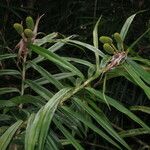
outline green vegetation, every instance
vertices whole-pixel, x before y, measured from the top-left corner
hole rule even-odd
[[[148,117],[150,113],[149,101],[150,99],[150,62],[146,57],[139,54],[134,49],[145,36],[150,41],[149,33],[150,29],[149,26],[145,32],[134,41],[130,42],[126,40],[132,24],[135,17],[144,12],[139,12],[128,17],[121,28],[120,32],[116,31],[108,36],[104,34],[100,35],[98,30],[102,29],[101,23],[104,17],[100,16],[93,29],[92,43],[84,40],[76,35],[71,35],[67,36],[54,32],[46,35],[38,31],[41,25],[42,15],[35,20],[30,16],[18,23],[13,24],[14,35],[19,35],[20,40],[16,42],[15,51],[10,50],[8,46],[4,45],[8,50],[0,54],[0,66],[1,64],[0,75],[1,79],[0,94],[0,150],[55,150],[68,149],[85,150],[87,149],[94,150],[98,149],[103,150],[110,150],[125,149],[129,150],[140,149],[136,147],[139,143],[141,150],[149,149],[150,147],[147,137],[150,133],[150,125]],[[80,54],[91,56],[90,59],[85,56],[81,57]],[[122,101],[124,95],[119,93],[126,93],[124,99],[127,101]],[[129,90],[125,92],[127,83]],[[124,80],[125,85],[121,85]],[[146,102],[142,103],[143,98]],[[143,135],[143,139],[139,138]],[[135,88],[139,89],[136,92]],[[114,94],[116,91],[117,95]]]

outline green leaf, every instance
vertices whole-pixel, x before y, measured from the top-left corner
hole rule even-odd
[[[126,142],[122,139],[112,127],[111,124],[109,124],[101,117],[94,111],[89,107],[87,107],[89,106],[84,104],[86,103],[80,102],[82,101],[76,98],[74,98],[75,102],[82,108],[92,116],[105,130],[115,139],[121,144],[125,147],[130,150],[130,148]]]
[[[123,66],[130,75],[137,85],[143,89],[145,93],[148,97],[150,100],[150,87],[149,87],[143,82],[138,74],[135,70],[134,67],[133,68],[130,64],[124,63]]]
[[[49,51],[54,53],[55,52],[65,45],[65,43],[59,42],[56,43],[47,49]],[[42,45],[40,44],[44,44],[46,42],[51,42],[52,40],[45,39],[41,41],[40,40],[41,39],[37,39],[40,41],[38,41],[33,44],[40,46]],[[45,58],[41,56],[38,56],[38,57],[32,60],[32,62],[36,63],[43,62],[41,61],[45,60]],[[50,34],[52,35],[47,35],[49,36],[53,36],[51,37],[55,36],[55,33]],[[28,63],[26,67],[27,69],[30,68],[30,66]],[[69,39],[73,37],[74,36],[70,36],[65,39]],[[46,37],[47,39],[48,37],[46,35]]]
[[[20,96],[17,96],[12,98],[6,101],[9,101],[16,105],[23,104],[29,104],[27,103],[32,104],[36,106],[40,106],[44,104],[45,104],[45,102],[41,97],[29,95],[24,95]]]
[[[33,136],[34,132],[35,128],[36,130],[36,125],[33,124],[35,124],[35,115],[33,112],[28,119],[27,125],[25,133],[25,142],[24,147],[25,145],[25,150],[34,150],[35,143],[34,143],[29,140],[35,140],[33,141],[37,142],[37,139],[30,139],[30,135],[32,138],[34,135]],[[31,133],[31,125],[33,129]],[[34,126],[34,129],[33,127]]]
[[[98,45],[98,39],[99,41],[98,34],[98,26],[100,21],[102,17],[102,15],[98,20],[94,28],[93,33],[93,43],[96,48],[100,47]]]
[[[150,114],[150,107],[144,106],[133,106],[129,108],[131,109],[129,110],[136,111],[140,111],[145,113]]]
[[[49,50],[47,51],[55,52],[65,45],[65,43],[63,43],[60,41],[59,41],[53,45],[47,49]],[[67,39],[65,40],[73,38],[75,36],[73,35],[70,36],[64,39]]]
[[[8,100],[0,100],[0,108],[7,107],[11,107],[18,106],[20,104],[28,104],[26,103],[32,104],[36,106],[42,106],[40,105],[45,104],[45,100],[44,102],[43,99],[40,97],[29,95],[24,95],[20,96],[17,96],[12,98]]]
[[[48,149],[47,150],[53,149],[51,150],[59,150],[63,148],[59,138],[57,135],[57,133],[50,129],[48,136],[47,134],[46,142],[46,146],[44,146]]]
[[[10,126],[0,138],[0,150],[6,150],[12,139],[14,135],[20,126],[23,122],[22,120],[18,120],[17,122]]]
[[[85,150],[83,148],[77,141],[68,131],[58,120],[54,119],[53,120],[55,124],[64,135],[68,140],[76,149],[77,150]]]
[[[141,125],[144,129],[150,131],[150,128],[139,118],[128,109],[125,107],[119,102],[118,101],[111,98],[107,96],[106,96],[108,103],[112,106],[119,111],[123,113],[133,120],[134,121]],[[97,100],[101,102],[105,103],[105,99],[104,101],[102,92],[96,90],[92,88],[86,88],[90,93],[95,95],[95,96],[99,98]]]
[[[39,63],[45,60],[45,58],[39,55],[39,56],[33,59],[32,62],[37,64],[38,63]],[[30,62],[29,64],[28,62],[26,66],[25,65],[26,69],[26,70],[30,68],[31,66]]]
[[[51,83],[56,86],[59,90],[63,88],[63,85],[56,79],[55,79],[53,75],[43,68],[44,67],[39,66],[31,61],[28,63],[31,64],[34,69],[38,71],[41,75]]]
[[[20,93],[20,92],[17,88],[9,87],[3,87],[5,88],[0,88],[0,95],[10,93],[14,93],[15,92]]]
[[[52,33],[47,35],[40,39],[36,39],[34,43],[35,44],[39,46],[40,46],[46,43],[51,42],[52,42],[52,40],[58,36],[58,33],[54,32]]]
[[[58,65],[59,65],[70,71],[74,73],[83,79],[84,79],[84,77],[82,73],[75,67],[70,63],[66,61],[62,58],[56,54],[55,54],[52,52],[47,50],[47,49],[39,47],[39,46],[34,45],[30,45],[29,49],[30,48],[35,52],[49,60],[57,64]]]
[[[71,89],[72,88],[65,88],[56,93],[51,99],[49,96],[49,100],[46,104],[46,105],[41,108],[35,116],[33,122],[32,120],[32,124],[30,123],[31,121],[29,121],[27,135],[26,133],[25,140],[25,150],[34,150],[37,143],[38,143],[38,147],[36,147],[40,150],[44,150],[44,146],[46,138],[51,120],[52,119],[56,109],[57,109],[57,107],[60,102],[66,95]]]
[[[52,150],[50,149],[55,150],[59,150],[59,148],[57,144],[59,143],[57,142],[55,142],[51,136],[52,135],[48,135],[46,141],[46,146],[44,147],[47,147],[47,150]]]
[[[14,58],[18,56],[15,54],[2,54],[4,55],[0,55],[0,61],[3,60],[11,58]]]
[[[53,75],[57,80],[68,79],[70,77],[74,76],[74,74],[70,72],[64,72],[62,73],[55,74]]]
[[[124,41],[130,26],[131,26],[131,24],[133,21],[136,15],[147,11],[148,10],[141,10],[143,11],[138,11],[138,12],[132,15],[128,18],[127,19],[124,24],[120,32],[120,34],[122,38],[123,42]]]
[[[130,26],[136,15],[137,14],[134,14],[128,18],[125,22],[121,30],[120,34],[123,41],[124,41]]]
[[[42,97],[48,101],[49,101],[49,100],[53,95],[50,91],[43,87],[31,80],[26,80],[25,82],[37,93]]]
[[[90,50],[95,53],[98,53],[99,56],[104,57],[106,56],[104,53],[97,48],[89,44],[75,40],[63,40],[61,41],[67,43],[67,42],[76,44],[84,47]]]
[[[56,80],[68,79],[68,78],[73,76],[75,75],[71,72],[63,72],[65,73],[60,73],[52,75]],[[39,85],[43,85],[49,83],[48,79],[47,81],[44,77],[40,78],[32,81],[38,84]],[[26,88],[29,86],[26,84],[25,87]]]
[[[132,60],[140,62],[143,64],[150,66],[150,61],[147,59],[143,58],[139,56],[135,56],[137,57],[131,57]]]
[[[121,76],[123,76],[131,82],[135,84],[136,84],[135,81],[134,82],[132,78],[128,73],[122,66],[118,66],[118,67],[113,69],[108,72],[107,73],[107,80],[112,79],[110,78],[115,78]]]
[[[16,104],[8,100],[0,100],[0,108],[7,107],[11,107],[16,106]]]
[[[81,59],[70,57],[63,57],[65,60],[70,61],[74,61],[72,62],[78,63],[84,65],[88,67],[92,67],[96,66],[88,61]]]
[[[0,121],[10,121],[14,118],[12,116],[4,114],[0,114]],[[0,129],[0,134],[4,133],[3,132],[3,128],[4,126],[1,126]],[[5,129],[9,128],[5,126],[7,128]],[[2,130],[1,131],[1,129],[2,129]]]
[[[119,132],[119,135],[124,138],[127,137],[132,137],[145,134],[150,134],[150,131],[148,131],[142,128],[137,128],[139,129],[132,129],[124,131]]]
[[[81,121],[82,122],[91,129],[98,134],[108,141],[108,142],[112,144],[118,148],[120,149],[120,146],[110,138],[110,137],[97,127],[91,122],[84,117],[86,116],[83,116],[78,112],[71,111],[73,110],[65,106],[60,107],[67,112],[72,116]]]
[[[134,61],[130,59],[127,59],[126,62],[132,66],[132,68],[137,74],[139,76],[147,83],[150,85],[150,73],[146,71],[139,65]]]
[[[11,69],[2,69],[4,70],[0,70],[0,76],[5,75],[21,75],[19,71]]]
[[[150,28],[148,29],[139,37],[128,47],[127,51],[132,51],[134,46],[147,34],[150,30]]]

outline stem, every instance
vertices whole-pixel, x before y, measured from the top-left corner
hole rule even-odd
[[[25,69],[26,59],[27,55],[25,55],[23,59],[22,66],[22,75],[21,88],[21,94],[19,95],[23,96],[24,95],[24,91],[25,87],[24,89],[24,84],[26,73],[26,67]],[[19,107],[22,108],[23,106],[23,104],[20,104]]]
[[[24,95],[24,84],[26,73],[26,69],[25,65],[26,63],[26,59],[27,55],[25,55],[23,59],[22,68],[22,77],[21,90],[21,96]]]
[[[117,48],[113,45],[115,44],[111,44],[112,48],[116,51],[114,52],[118,52]]]
[[[92,81],[99,77],[102,72],[103,71],[98,71],[100,72],[96,72],[91,78],[87,79],[84,83],[79,86],[75,87],[76,88],[72,91],[68,91],[70,92],[61,100],[60,104],[63,105],[64,102],[68,99],[79,91],[83,89],[85,87]]]

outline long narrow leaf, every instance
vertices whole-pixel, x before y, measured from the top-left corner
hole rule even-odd
[[[125,22],[121,30],[120,34],[123,40],[123,42],[126,36],[130,26],[136,15],[137,14],[134,14],[128,18]]]
[[[121,104],[121,103],[116,100],[114,100],[114,99],[107,96],[106,96],[108,103],[116,109],[121,112],[125,114],[130,118],[139,124],[146,130],[150,131],[150,128],[139,118],[135,115],[128,109]],[[96,90],[92,88],[86,88],[89,92],[93,94],[97,97],[99,98],[97,100],[102,102],[105,103],[105,99],[104,101],[102,92]]]
[[[59,65],[70,71],[74,73],[83,79],[84,79],[84,77],[82,73],[75,67],[70,63],[66,61],[56,54],[55,54],[52,52],[47,50],[47,49],[34,45],[30,45],[30,48],[35,52],[51,61],[57,64],[58,65]]]
[[[25,137],[25,150],[34,150],[35,147],[37,142],[38,142],[38,150],[44,150],[44,145],[46,141],[46,138],[51,120],[58,105],[62,99],[71,89],[70,88],[66,88],[61,90],[57,93],[51,98],[49,96],[49,100],[46,105],[41,108],[35,116],[34,120],[33,120],[31,125],[29,121],[28,130],[28,131]]]
[[[127,63],[131,65],[133,70],[147,83],[150,85],[150,73],[146,71],[139,65],[134,61],[130,59],[125,60],[127,61]]]
[[[72,61],[89,67],[94,67],[94,64],[93,64],[88,61],[81,59],[70,57],[64,57],[64,59],[66,59],[68,61]]]
[[[95,53],[98,53],[99,56],[104,57],[106,56],[104,53],[97,48],[89,44],[75,40],[62,40],[62,42],[68,42],[76,44],[84,47],[90,50]]]
[[[53,95],[50,91],[38,84],[31,80],[26,80],[25,82],[37,93],[42,97],[48,101]]]
[[[10,143],[10,142],[12,139],[17,130],[23,122],[22,120],[18,120],[18,121],[8,128],[5,132],[0,138],[0,150],[6,150],[8,146]]]
[[[139,86],[143,89],[145,93],[148,97],[150,100],[150,87],[149,87],[143,82],[138,74],[135,70],[130,64],[124,63],[123,66],[130,75],[132,78],[138,85]]]
[[[150,28],[149,28],[139,37],[128,47],[127,51],[129,51],[133,50],[133,47],[146,35],[150,30]]]
[[[150,107],[144,106],[133,106],[129,108],[131,109],[129,110],[136,111],[140,111],[145,113],[150,114]]]
[[[29,62],[33,67],[35,69],[44,77],[51,83],[56,86],[59,90],[63,88],[63,86],[58,80],[53,77],[53,75],[43,68],[44,67],[39,66],[31,61]]]
[[[83,104],[84,103],[80,101],[82,100],[80,100],[76,98],[74,99],[77,104],[91,115],[104,129],[115,139],[125,147],[129,150],[130,150],[130,148],[126,142],[122,139],[112,127],[111,124],[109,124],[94,111],[89,107],[87,105]]]
[[[55,124],[64,135],[69,141],[76,149],[77,150],[84,150],[82,147],[76,140],[68,131],[69,130],[65,129],[65,127],[57,120],[55,119],[53,120]]]
[[[4,88],[0,88],[0,95],[10,93],[16,92],[19,93],[21,92],[16,88],[10,87],[6,87]]]
[[[4,55],[0,55],[0,61],[3,60],[11,58],[14,58],[18,56],[15,54],[2,54]]]
[[[72,77],[75,75],[71,72],[66,72],[62,73],[54,74],[53,76],[56,80],[69,79],[67,78]],[[39,85],[43,85],[49,83],[49,81],[47,80],[43,77],[35,80],[32,80]],[[26,84],[25,87],[26,88],[30,87]]]
[[[51,42],[52,42],[52,40],[58,36],[58,33],[54,32],[52,33],[47,35],[40,39],[36,39],[34,44],[38,45],[39,46],[40,46],[46,43]]]
[[[0,70],[0,76],[5,75],[20,75],[20,72],[16,70],[10,69],[2,69],[4,70]]]
[[[133,137],[138,135],[149,134],[150,134],[150,132],[142,128],[137,128],[139,129],[131,129],[126,131],[122,131],[118,134],[122,137]]]
[[[92,123],[89,121],[83,116],[79,113],[77,112],[71,111],[73,110],[65,106],[62,107],[62,108],[71,115],[82,122],[91,129],[98,134],[108,141],[108,142],[112,144],[118,148],[120,149],[120,146],[115,142],[106,134]]]
[[[100,47],[98,45],[98,38],[99,40],[98,35],[98,26],[102,16],[98,19],[98,20],[94,28],[93,33],[93,43],[96,48]]]

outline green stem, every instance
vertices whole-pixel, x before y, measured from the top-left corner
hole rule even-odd
[[[81,90],[94,80],[99,77],[102,72],[103,71],[98,71],[100,72],[96,72],[92,77],[88,79],[82,84],[81,85],[74,88],[73,91],[69,91],[69,93],[67,93],[67,95],[62,99],[60,104],[62,105],[63,103],[75,94]]]
[[[26,61],[26,56],[27,58],[26,54],[23,59],[22,68],[22,77],[21,90],[21,96],[24,95],[24,91],[25,87],[24,89],[24,84],[26,73],[26,65],[25,67]]]
[[[23,59],[22,66],[22,75],[21,88],[21,94],[19,95],[23,96],[24,94],[25,86],[24,88],[25,85],[24,84],[26,73],[26,66],[25,68],[26,60],[26,56],[27,58],[26,54]],[[24,106],[21,104],[18,106],[21,108]]]
[[[115,44],[111,44],[112,48],[116,51],[114,52],[118,52],[117,48],[113,45]]]

